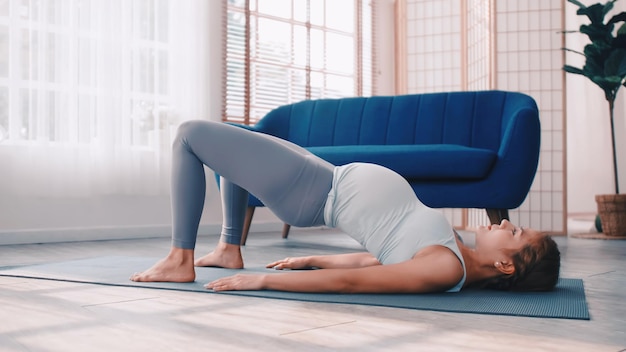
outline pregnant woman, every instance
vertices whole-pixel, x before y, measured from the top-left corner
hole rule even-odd
[[[316,269],[263,274],[240,274],[216,280],[204,285],[211,290],[259,290],[263,289],[302,292],[400,293],[456,292],[465,287],[472,286],[509,290],[552,290],[559,277],[560,255],[556,244],[551,237],[534,230],[515,226],[507,220],[478,229],[474,248],[470,248],[457,239],[453,229],[443,214],[422,204],[404,178],[390,170],[378,165],[363,163],[335,166],[292,143],[272,136],[217,122],[203,121],[188,121],[181,125],[173,145],[172,186],[172,209],[173,223],[172,246],[168,255],[146,271],[131,275],[132,281],[157,281],[190,282],[195,280],[195,266],[212,266],[238,269],[245,265],[239,248],[249,192],[255,195],[283,221],[294,226],[303,227],[327,225],[339,229],[359,242],[367,252],[322,256],[287,258],[268,264],[271,269]],[[221,176],[220,188],[223,208],[223,224],[219,243],[213,251],[195,261],[194,249],[205,196],[205,165]]]

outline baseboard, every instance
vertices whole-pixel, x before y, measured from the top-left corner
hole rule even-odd
[[[136,239],[151,238],[167,238],[171,236],[171,226],[167,225],[156,225],[154,226],[111,227],[75,228],[42,229],[24,230],[0,230],[0,245],[38,244],[45,243],[74,242],[106,240]],[[264,232],[281,232],[283,224],[278,222],[270,222],[266,223],[254,223],[253,231],[257,233]],[[200,235],[219,235],[222,226],[216,224],[200,225],[199,232]]]

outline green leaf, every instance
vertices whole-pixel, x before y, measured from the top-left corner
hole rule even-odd
[[[580,25],[580,32],[588,36],[592,42],[600,40],[601,41],[610,41],[612,37],[612,26],[607,26],[603,24],[593,24],[589,25]]]
[[[607,25],[614,24],[620,22],[625,22],[626,20],[626,12],[622,12],[612,17],[607,23]],[[621,30],[625,27],[623,26],[619,29]]]
[[[615,49],[626,48],[626,33],[616,36],[611,43],[611,47]]]
[[[585,8],[579,8],[577,11],[577,15],[583,15],[587,16],[590,20],[592,24],[603,24],[604,20],[604,9],[605,5],[598,3]]]
[[[617,87],[621,85],[622,81],[621,77],[617,76],[608,76],[604,77],[604,82],[608,83],[606,84],[615,87]]]
[[[569,2],[576,5],[581,8],[586,8],[586,6],[580,2],[576,0],[568,0],[568,2]]]
[[[617,88],[619,88],[620,84],[617,84],[617,85],[613,82],[608,81],[605,77],[597,76],[595,77],[591,77],[592,82],[596,84],[598,86],[604,91],[605,97],[608,100],[615,97],[615,93]]]
[[[619,49],[612,51],[606,60],[604,69],[604,73],[607,77],[618,77],[619,84],[626,75],[626,49]]]
[[[614,4],[614,2],[618,0],[612,0],[611,0],[604,5],[602,17],[604,18],[606,14],[610,12],[613,8]]]
[[[579,68],[568,65],[564,65],[563,68],[563,70],[569,73],[584,75],[583,70]]]
[[[583,67],[583,74],[586,76],[591,79],[594,77],[601,76],[604,74],[604,70],[601,64],[593,60],[588,59]]]
[[[622,77],[622,79],[626,79],[626,56],[624,57],[622,57],[622,59],[618,69],[618,75]]]
[[[595,76],[596,77],[592,77],[592,81],[602,88],[603,90],[608,91],[612,91],[617,87],[621,86],[621,81],[615,79],[615,77]]]
[[[609,57],[612,48],[606,43],[597,41],[590,44],[586,45],[584,49],[584,53],[588,60],[591,60],[597,62],[603,67],[602,63]]]

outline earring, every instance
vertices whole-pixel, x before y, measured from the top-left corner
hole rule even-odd
[[[501,265],[501,263],[497,261],[494,263],[495,268],[496,267],[497,267]]]

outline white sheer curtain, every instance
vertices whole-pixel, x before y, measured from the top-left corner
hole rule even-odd
[[[208,5],[206,0],[0,0],[0,195],[26,196],[77,197],[105,195],[146,195],[167,193],[169,188],[170,145],[177,125],[183,120],[206,117]]]

